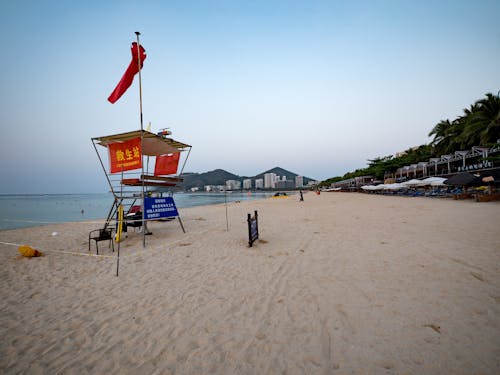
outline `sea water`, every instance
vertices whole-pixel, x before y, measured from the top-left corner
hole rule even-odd
[[[106,218],[114,200],[111,193],[102,194],[56,194],[34,195],[0,195],[0,230],[28,227],[57,223],[96,220]],[[174,193],[174,200],[178,208],[182,208],[205,205],[218,204],[229,202],[266,198],[275,194],[270,192],[233,192],[229,193]]]

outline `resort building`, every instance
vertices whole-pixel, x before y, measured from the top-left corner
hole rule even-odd
[[[359,188],[364,185],[371,184],[375,181],[373,176],[358,176],[360,177],[356,177],[336,182],[332,184],[331,185],[332,188],[351,189],[355,189]]]
[[[392,178],[398,182],[408,180],[414,178],[423,178],[431,176],[448,176],[462,172],[473,172],[496,168],[495,162],[488,159],[500,156],[500,148],[496,146],[490,148],[488,147],[475,146],[470,150],[464,150],[456,151],[452,154],[442,155],[439,157],[431,158],[427,161],[423,161],[399,168],[395,173],[386,173],[383,179]]]

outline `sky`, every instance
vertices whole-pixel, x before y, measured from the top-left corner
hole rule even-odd
[[[430,142],[429,133],[441,119],[454,119],[478,99],[500,90],[500,1],[476,0],[258,1],[91,1],[3,1],[0,16],[3,57],[0,61],[0,125],[0,194],[107,192],[106,180],[90,138],[140,129],[138,76],[117,104],[106,101],[130,62],[130,43],[136,40],[135,31],[141,31],[140,41],[148,54],[141,73],[144,125],[151,123],[152,132],[169,126],[174,138],[193,146],[185,171],[200,173],[220,168],[241,176],[252,176],[277,166],[319,181],[367,166],[367,160],[388,155]]]

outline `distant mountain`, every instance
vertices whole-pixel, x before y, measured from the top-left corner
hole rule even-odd
[[[227,180],[240,180],[240,177],[224,170],[220,169],[215,170],[211,171],[199,174],[200,173],[186,173],[181,176],[185,179],[180,186],[185,189],[189,189],[193,187],[197,187],[201,189],[206,185],[225,185]]]
[[[227,180],[235,180],[242,181],[245,179],[249,178],[253,180],[261,178],[263,179],[265,173],[274,173],[280,177],[285,176],[287,180],[294,180],[297,175],[280,167],[276,167],[252,177],[239,176],[226,171],[222,169],[218,169],[203,173],[185,173],[181,176],[184,178],[184,182],[179,186],[187,190],[196,187],[202,189],[207,185],[225,185]],[[303,182],[305,186],[310,181],[314,180],[305,176]]]
[[[261,178],[263,179],[265,174],[269,173],[273,173],[281,177],[285,175],[287,180],[294,180],[297,175],[298,177],[298,175],[292,172],[286,170],[280,167],[275,167],[267,171],[261,173],[253,177],[253,179],[257,179]]]

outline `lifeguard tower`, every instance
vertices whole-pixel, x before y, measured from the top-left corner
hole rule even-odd
[[[172,196],[175,188],[183,180],[181,176],[192,146],[170,138],[171,132],[166,128],[156,134],[145,130],[140,130],[91,138],[93,145],[113,196],[113,200],[103,227],[89,234],[89,252],[91,240],[95,240],[98,253],[97,243],[102,240],[114,240],[113,232],[116,228],[120,234],[122,228],[115,224],[115,218],[119,219],[121,225],[128,227],[141,227],[143,235],[143,246],[145,246],[145,237],[147,233],[147,220],[165,220],[177,217],[184,232],[184,227],[176,209]],[[107,168],[104,160],[106,152],[109,161]],[[179,164],[183,165],[179,172]]]

